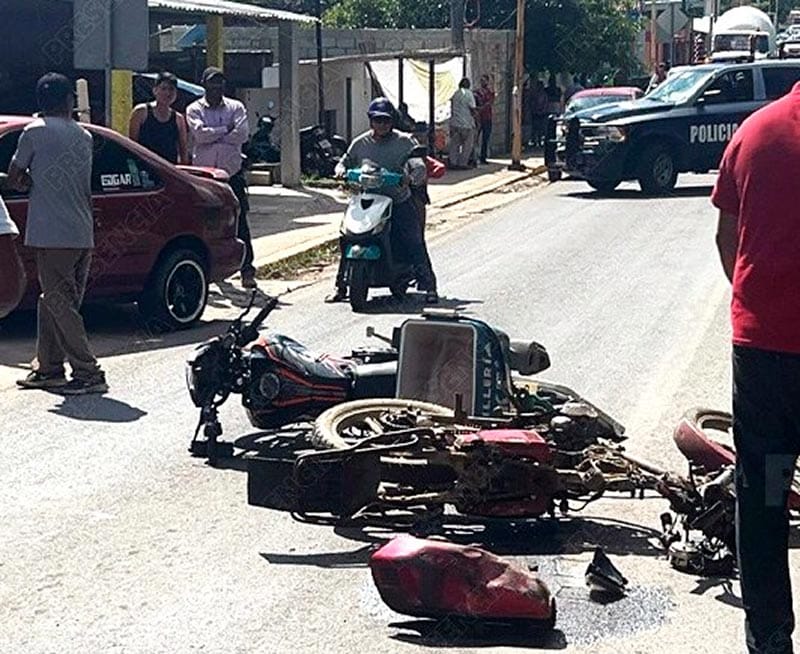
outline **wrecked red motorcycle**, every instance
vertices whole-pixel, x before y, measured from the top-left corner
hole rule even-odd
[[[674,566],[694,572],[732,569],[733,454],[707,436],[709,411],[688,417],[675,432],[676,442],[691,463],[688,476],[671,473],[627,453],[623,427],[570,388],[511,374],[513,368],[539,372],[550,364],[545,349],[536,343],[513,349],[526,365],[511,365],[509,338],[479,320],[439,312],[406,321],[399,331],[396,397],[345,402],[329,408],[317,417],[311,439],[287,450],[279,438],[248,458],[248,501],[253,505],[289,510],[303,520],[356,521],[388,525],[424,533],[449,511],[479,519],[526,519],[568,512],[613,491],[639,495],[650,489],[668,499],[675,516],[663,516],[663,540]]]

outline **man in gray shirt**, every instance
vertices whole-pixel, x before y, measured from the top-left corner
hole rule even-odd
[[[360,166],[367,161],[390,172],[403,173],[417,143],[411,135],[395,130],[393,126],[397,116],[395,108],[387,98],[379,97],[371,102],[368,109],[371,129],[354,139],[349,148],[337,166],[336,171],[337,176],[344,176],[347,169]],[[392,215],[393,235],[399,250],[414,265],[418,289],[426,291],[426,303],[438,303],[435,277],[425,243],[423,217],[412,198],[408,183],[397,186],[379,187],[375,192],[393,199]],[[326,298],[326,302],[342,302],[347,295],[344,273],[344,261],[342,256],[337,276],[335,292]],[[419,172],[420,179],[411,179],[412,183],[418,184],[424,182],[425,176],[424,164],[412,169]]]
[[[38,81],[36,91],[41,117],[28,124],[21,135],[9,169],[9,184],[21,191],[30,191],[25,239],[25,245],[35,249],[41,293],[38,303],[37,369],[17,382],[20,387],[57,389],[66,394],[100,393],[108,390],[104,374],[90,349],[82,317],[79,312],[88,279],[94,239],[91,190],[92,136],[72,118],[75,98],[72,83],[62,75],[49,72]],[[67,383],[64,370],[65,358],[72,368],[72,379]]]

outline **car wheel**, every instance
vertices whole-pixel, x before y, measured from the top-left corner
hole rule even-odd
[[[592,188],[601,193],[606,194],[613,192],[619,184],[621,180],[605,179],[586,179],[587,182]]]
[[[205,309],[208,295],[208,283],[207,274],[203,259],[197,252],[187,249],[181,249],[169,253],[159,261],[148,282],[148,286],[140,298],[138,304],[140,312],[148,327],[155,331],[168,331],[188,328],[197,322]]]
[[[643,193],[660,195],[668,193],[674,189],[677,179],[677,171],[673,155],[668,148],[662,145],[654,145],[644,151],[639,161],[638,174],[638,180]]]

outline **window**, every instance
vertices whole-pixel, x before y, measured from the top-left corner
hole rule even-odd
[[[708,104],[718,104],[742,102],[748,102],[753,101],[754,97],[753,88],[753,78],[752,69],[745,69],[726,72],[720,76],[709,86],[704,95]]]
[[[800,67],[762,67],[766,96],[768,100],[774,100],[779,98],[788,93],[796,82],[800,80]]]
[[[4,134],[0,139],[0,173],[7,173],[12,158],[16,150],[18,141],[22,132],[20,129],[12,132]],[[9,187],[3,189],[2,196],[6,198],[13,198],[24,197],[28,193],[21,193]]]
[[[118,192],[126,192],[151,190],[160,186],[161,181],[151,167],[134,154],[115,142],[93,133],[94,149],[92,171],[92,192],[107,194]]]

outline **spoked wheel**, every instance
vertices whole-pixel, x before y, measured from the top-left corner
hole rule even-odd
[[[312,435],[312,444],[322,449],[345,449],[359,441],[379,434],[395,430],[410,429],[424,424],[424,417],[421,421],[420,416],[453,416],[453,411],[447,407],[422,401],[385,398],[377,398],[347,402],[331,407],[316,418]]]

